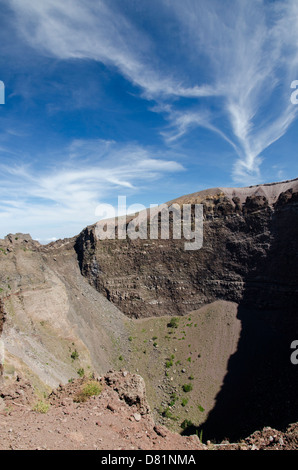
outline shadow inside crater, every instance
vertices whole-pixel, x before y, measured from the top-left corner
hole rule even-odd
[[[215,406],[210,412],[205,422],[197,428],[191,426],[184,430],[183,434],[203,433],[203,440],[219,441],[226,438],[234,442],[268,426],[281,430],[290,424],[298,421],[298,366],[291,363],[291,342],[298,339],[298,233],[297,196],[292,203],[282,207],[273,214],[270,224],[270,244],[265,257],[256,261],[255,268],[246,277],[244,294],[238,308],[237,316],[241,323],[242,328],[237,350],[229,359],[227,373],[220,391],[217,395]]]
[[[237,351],[229,360],[227,373],[222,387],[216,398],[216,404],[209,414],[206,421],[199,428],[189,427],[182,434],[203,433],[203,438],[218,441],[226,438],[232,441],[236,441],[266,426],[270,426],[277,429],[284,429],[288,424],[298,421],[298,367],[292,364],[290,358],[292,351],[290,347],[291,343],[295,338],[297,330],[297,321],[293,313],[282,311],[253,311],[239,305],[238,316],[242,323],[242,331]]]

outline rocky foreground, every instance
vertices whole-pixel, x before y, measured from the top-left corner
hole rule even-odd
[[[116,372],[111,371],[101,378],[80,378],[66,385],[61,385],[46,398],[37,397],[30,383],[19,377],[13,383],[0,387],[0,450],[160,450],[189,450],[193,451],[204,450],[286,450],[298,448],[298,423],[292,425],[284,432],[267,427],[236,443],[225,441],[218,443],[208,442],[203,444],[197,435],[185,436],[170,431],[165,427],[154,423],[146,397],[144,381],[140,376],[123,371]],[[84,393],[89,387],[89,391],[93,387],[91,393]]]

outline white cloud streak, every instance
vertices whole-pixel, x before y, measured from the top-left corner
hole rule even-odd
[[[239,157],[233,167],[233,176],[236,182],[259,182],[260,176],[261,153],[284,134],[297,116],[297,107],[292,106],[289,100],[291,79],[298,71],[298,50],[297,46],[298,16],[298,3],[294,0],[289,0],[268,4],[260,0],[242,1],[229,1],[225,3],[226,10],[221,7],[218,1],[200,2],[199,11],[193,12],[194,2],[187,0],[183,3],[173,0],[173,7],[179,19],[183,24],[185,33],[196,49],[198,54],[204,48],[210,60],[212,68],[212,85],[223,100],[223,109],[231,124],[232,132],[230,140],[237,152]],[[274,112],[267,107],[270,100],[277,101]],[[263,111],[267,104],[265,117],[260,116]],[[274,95],[278,86],[280,90]],[[198,121],[195,114],[194,122]]]
[[[28,231],[45,240],[52,237],[72,236],[82,229],[84,223],[89,224],[96,222],[95,210],[97,206],[109,197],[116,198],[118,194],[130,196],[135,195],[140,187],[155,184],[163,175],[183,171],[182,165],[173,160],[166,160],[148,150],[136,145],[120,145],[110,142],[77,140],[68,148],[70,157],[62,163],[60,167],[38,170],[28,166],[14,165],[0,165],[0,169],[2,176],[0,183],[0,201],[1,237],[12,231]],[[88,147],[88,157],[84,154]],[[39,229],[42,223],[44,229]]]
[[[132,83],[140,87],[145,98],[155,99],[162,109],[165,102],[171,105],[166,113],[171,129],[162,133],[169,144],[181,137],[194,127],[203,127],[215,132],[232,145],[238,156],[232,167],[233,179],[238,183],[259,182],[262,154],[266,148],[285,134],[297,116],[297,109],[290,102],[290,84],[298,70],[298,0],[285,0],[268,3],[264,0],[203,0],[199,2],[195,0],[160,0],[159,7],[166,11],[177,30],[177,48],[181,47],[181,65],[183,53],[194,63],[192,73],[187,83],[183,81],[184,75],[168,64],[160,64],[153,38],[135,26],[132,21],[110,6],[108,1],[48,0],[9,0],[17,16],[17,26],[31,46],[45,53],[61,59],[92,59],[117,68]],[[214,123],[214,116],[205,114],[209,98],[218,100],[218,108],[230,124],[230,131],[224,130]],[[194,110],[182,111],[174,102],[179,98],[195,98],[202,104]],[[203,66],[202,58],[207,62],[207,77],[199,78]],[[269,106],[270,100],[275,102],[273,106]]]

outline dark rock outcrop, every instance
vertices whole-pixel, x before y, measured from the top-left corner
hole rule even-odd
[[[97,240],[95,233],[95,226],[87,227],[78,237],[76,246],[82,274],[87,277],[90,283],[129,316],[138,317],[185,314],[215,300],[221,299],[238,302],[245,300],[247,304],[262,308],[276,309],[290,304],[294,306],[298,299],[298,283],[297,206],[298,184],[296,179],[285,192],[280,190],[285,186],[273,185],[275,197],[267,192],[273,188],[257,187],[245,192],[241,189],[228,192],[223,189],[210,190],[173,201],[179,203],[201,203],[204,207],[204,240],[202,249],[191,251],[184,251],[184,240],[129,240]]]

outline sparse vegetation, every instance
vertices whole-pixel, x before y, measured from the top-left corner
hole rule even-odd
[[[167,326],[170,328],[178,328],[179,323],[179,319],[177,317],[173,317],[170,321]]]
[[[51,405],[43,400],[39,400],[35,405],[32,410],[40,413],[47,413]]]
[[[171,400],[169,406],[173,406],[178,399],[178,397],[176,393],[174,391],[170,397]]]
[[[77,371],[77,372],[80,377],[83,377],[85,374],[84,368],[79,368]]]
[[[90,380],[84,385],[83,386],[80,392],[74,397],[74,401],[78,403],[84,402],[88,400],[88,398],[92,397],[93,396],[97,396],[101,393],[102,389],[102,386],[95,380]]]
[[[173,366],[173,364],[172,360],[168,360],[167,362],[166,360],[166,368],[169,368]]]
[[[71,359],[74,360],[78,359],[79,358],[79,354],[77,350],[75,349],[71,354]]]
[[[185,393],[186,393],[190,392],[193,388],[192,384],[188,383],[190,384],[184,384],[182,388]]]
[[[184,431],[185,430],[189,427],[192,427],[193,425],[192,421],[187,419],[186,419],[181,423],[181,427]]]

